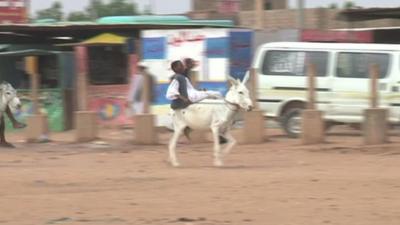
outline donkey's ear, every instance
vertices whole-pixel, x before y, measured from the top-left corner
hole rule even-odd
[[[229,76],[228,75],[228,79],[227,79],[229,84],[231,85],[229,86],[237,86],[239,84],[238,81],[233,78]]]

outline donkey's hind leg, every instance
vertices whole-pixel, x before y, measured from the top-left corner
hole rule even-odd
[[[217,167],[223,166],[223,162],[221,158],[221,150],[219,140],[219,127],[215,126],[212,126],[211,128],[213,136],[214,144],[214,166],[219,166]]]
[[[176,152],[176,148],[177,142],[179,138],[182,134],[186,126],[183,124],[179,123],[179,122],[175,116],[174,118],[174,133],[170,140],[169,145],[169,160],[172,165],[176,167],[177,167],[180,165],[177,159]]]

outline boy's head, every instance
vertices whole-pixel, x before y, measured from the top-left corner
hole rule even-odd
[[[185,58],[184,60],[185,66],[187,69],[191,69],[195,67],[195,61],[191,58]]]
[[[178,60],[171,63],[171,68],[175,73],[179,74],[183,74],[184,71],[184,67],[182,62]]]

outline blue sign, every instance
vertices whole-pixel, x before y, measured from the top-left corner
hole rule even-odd
[[[232,77],[236,78],[243,79],[246,73],[250,69],[252,57],[252,43],[253,33],[250,31],[237,31],[235,32],[230,32],[231,41],[230,42],[230,73]]]
[[[166,47],[167,43],[166,42],[166,38],[162,37],[159,37],[155,38],[143,38],[142,41],[142,53],[143,59],[165,59],[166,57]]]
[[[206,54],[208,58],[227,58],[228,56],[228,49],[229,45],[228,44],[228,39],[225,37],[221,37],[223,38],[210,38],[206,39]]]

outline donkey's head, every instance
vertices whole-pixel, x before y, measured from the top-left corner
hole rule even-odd
[[[12,87],[12,85],[6,82],[2,82],[0,85],[1,105],[2,109],[6,109],[4,108],[8,105],[11,109],[19,109],[21,108],[21,104],[20,100],[17,95],[17,91]]]
[[[250,111],[253,109],[253,105],[252,101],[250,97],[249,91],[243,83],[238,79],[236,80],[230,77],[227,79],[231,86],[227,93],[225,97],[225,100],[229,103],[233,104],[245,110]]]

